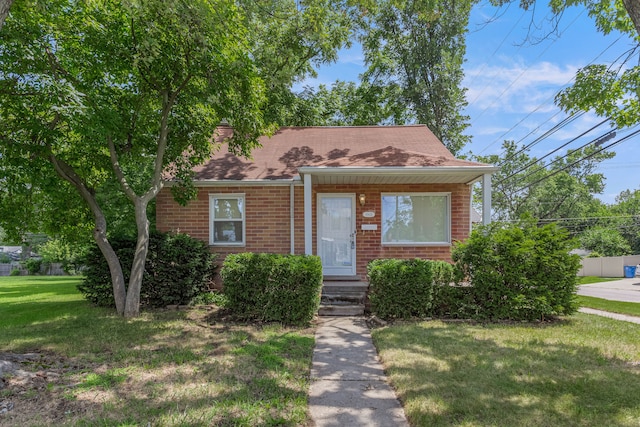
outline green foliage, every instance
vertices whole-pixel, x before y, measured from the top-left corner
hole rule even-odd
[[[640,190],[623,190],[616,198],[616,203],[611,208],[611,214],[619,216],[617,221],[612,221],[609,225],[615,225],[627,241],[631,247],[632,253],[636,254],[640,254],[640,216],[637,215],[640,211]]]
[[[600,227],[596,227],[587,230],[582,233],[580,237],[580,241],[583,248],[589,250],[596,252],[602,256],[618,256],[629,255],[632,251],[628,242],[616,229]]]
[[[195,305],[208,305],[212,304],[221,307],[226,307],[228,304],[228,300],[226,296],[222,293],[213,291],[208,291],[200,294],[195,297],[192,302]]]
[[[40,274],[43,266],[43,260],[41,259],[30,258],[20,263],[26,268],[29,275],[35,275]]]
[[[15,268],[11,270],[10,275],[11,276],[20,276],[21,274],[20,269],[16,268]]]
[[[5,253],[0,253],[0,263],[10,263],[11,261],[11,259],[9,255]]]
[[[372,312],[384,319],[399,318],[424,317],[432,314],[432,308],[434,296],[441,297],[453,279],[453,267],[446,262],[416,259],[407,260],[393,259],[381,259],[372,261],[366,266],[370,284],[369,298],[371,303]]]
[[[85,256],[88,249],[87,245],[72,244],[62,238],[53,238],[38,246],[37,251],[45,263],[60,263],[64,271],[68,274],[74,274],[79,271]]]
[[[526,214],[542,220],[558,218],[579,218],[588,216],[602,208],[602,203],[594,195],[603,193],[604,185],[604,176],[594,171],[601,161],[614,157],[616,153],[604,151],[596,154],[597,148],[592,146],[570,152],[566,157],[560,156],[550,159],[531,157],[525,147],[521,147],[512,141],[504,141],[502,148],[502,155],[476,156],[474,160],[500,166],[500,171],[493,176],[494,191],[492,198],[493,215],[496,220],[515,220]],[[591,157],[572,166],[573,162],[587,156]]]
[[[458,314],[480,319],[495,320],[539,320],[552,316],[573,314],[577,308],[575,301],[576,283],[576,274],[579,268],[579,256],[569,254],[569,246],[566,231],[553,224],[538,228],[532,220],[526,220],[519,223],[508,225],[494,224],[475,229],[468,240],[455,246],[452,255],[459,273],[470,282],[470,287],[464,288],[467,295],[462,304],[466,304]]]
[[[228,299],[228,307],[235,315],[247,319],[280,322],[291,325],[302,325],[311,321],[319,307],[322,282],[322,266],[319,257],[313,256],[243,253],[227,255],[221,271],[225,295]]]
[[[183,305],[192,303],[195,298],[209,290],[209,285],[215,272],[215,257],[204,242],[190,237],[184,234],[155,233],[150,236],[149,248],[140,296],[142,307],[163,307],[174,304]],[[90,249],[85,260],[84,281],[77,286],[84,297],[96,305],[113,307],[115,304],[108,265],[96,245]],[[112,244],[125,270],[132,264],[137,240],[129,238],[113,239]]]

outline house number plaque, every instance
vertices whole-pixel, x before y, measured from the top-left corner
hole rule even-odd
[[[367,218],[371,218],[375,217],[375,212],[371,211],[367,211],[362,213],[363,217]]]

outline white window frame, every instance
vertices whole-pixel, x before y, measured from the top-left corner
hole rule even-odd
[[[245,213],[246,207],[246,198],[244,193],[216,193],[209,195],[209,221],[210,235],[209,244],[212,246],[231,246],[242,247],[246,246],[246,217]],[[242,221],[242,242],[229,242],[225,241],[219,242],[214,241],[215,232],[214,221]],[[215,210],[214,205],[216,199],[235,199],[242,200],[241,219],[239,220],[225,218],[215,219]]]
[[[380,215],[381,219],[381,244],[385,246],[440,246],[451,245],[451,220],[452,216],[451,205],[451,192],[387,192],[385,193],[381,193],[380,199],[381,207]],[[403,196],[438,197],[446,197],[446,218],[445,231],[446,237],[444,241],[424,242],[408,242],[404,241],[400,242],[391,242],[385,241],[385,228],[384,226],[385,216],[383,211],[384,207],[383,199],[390,196],[396,197]]]

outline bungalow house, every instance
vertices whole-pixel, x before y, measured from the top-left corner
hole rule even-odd
[[[195,184],[198,190],[198,197],[184,208],[175,202],[167,185],[157,196],[157,229],[164,231],[180,231],[208,242],[213,250],[220,255],[239,252],[264,252],[320,255],[324,275],[332,277],[364,278],[368,261],[379,258],[425,258],[451,261],[452,242],[468,238],[472,220],[472,184],[479,181],[483,183],[483,223],[489,222],[491,195],[491,175],[498,169],[492,166],[455,158],[425,125],[407,126],[319,127],[284,127],[270,138],[261,138],[262,147],[253,151],[251,159],[239,158],[228,152],[225,145],[206,163],[195,170]],[[217,129],[217,137],[221,142],[233,131],[227,127]]]

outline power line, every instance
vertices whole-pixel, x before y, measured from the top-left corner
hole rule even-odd
[[[602,125],[611,119],[607,118],[579,135],[571,139],[557,148],[538,159],[533,160],[526,165],[499,181],[498,184],[502,183],[521,172],[536,164],[580,138]],[[615,137],[615,131],[611,131],[591,141],[590,141],[574,151],[578,150],[592,143],[598,145],[607,141],[602,139],[609,136],[611,137]],[[517,182],[536,172],[541,169],[539,169],[515,181]]]
[[[472,86],[475,81],[482,73],[487,66],[490,61],[496,54],[520,22],[523,17],[528,13],[524,9],[522,13],[516,22],[499,44],[490,56],[484,63],[481,67],[475,74],[468,86]],[[484,92],[488,88],[490,84],[488,83],[469,104],[473,104]],[[521,47],[522,46],[518,47],[518,52]]]
[[[473,119],[472,124],[480,117],[500,99],[531,67],[533,65],[529,65],[526,69],[519,74],[500,94],[497,98],[492,101],[480,114]],[[545,54],[556,41],[557,39],[551,42],[536,58],[534,62],[538,60],[541,56]],[[565,31],[573,25],[582,14],[584,11],[583,9],[565,29]]]
[[[499,163],[499,167],[504,164],[519,154],[527,150],[541,142],[541,141],[555,133],[562,128],[575,120],[585,114],[584,110],[571,115],[567,117],[530,143],[522,147],[522,148],[512,155],[505,157],[505,159]]]
[[[521,124],[528,118],[543,107],[553,101],[555,95],[553,95],[538,106],[508,130],[498,137],[479,152],[481,154],[496,143],[502,139]],[[595,62],[618,42],[622,38],[621,34],[616,40],[611,43],[604,49],[593,59],[587,65],[591,65]],[[539,125],[534,131],[528,133],[525,137],[521,138],[518,142],[522,141],[545,124],[562,112],[559,111]],[[563,86],[569,85],[574,79],[572,76]]]
[[[582,161],[587,160],[597,154],[623,142],[632,137],[640,133],[640,129],[610,144],[605,147],[603,147],[596,151],[561,168],[548,175],[545,176],[515,191],[518,192],[530,188],[543,181],[550,178],[563,171],[572,167],[578,163]]]

